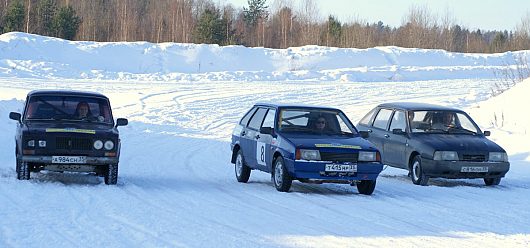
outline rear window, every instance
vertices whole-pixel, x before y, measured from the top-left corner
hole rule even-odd
[[[104,98],[76,96],[34,96],[29,99],[24,118],[27,120],[58,120],[81,121],[113,124],[110,106],[108,100]]]
[[[371,123],[372,118],[375,113],[377,109],[378,108],[374,108],[359,121],[359,124],[365,125],[369,126]]]
[[[381,129],[386,129],[388,125],[389,120],[392,113],[392,110],[388,109],[381,109],[374,120],[373,127]]]

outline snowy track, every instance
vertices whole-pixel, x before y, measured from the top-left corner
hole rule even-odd
[[[327,105],[342,108],[355,123],[377,103],[392,101],[420,101],[466,108],[487,98],[493,81],[455,80],[414,82],[356,83],[326,82],[215,82],[201,83],[119,82],[49,81],[0,78],[0,126],[3,131],[0,136],[0,247],[189,247],[355,247],[359,246],[416,247],[466,246],[479,247],[528,247],[530,243],[530,171],[526,153],[510,157],[513,169],[498,187],[486,187],[481,180],[455,180],[433,179],[427,188],[412,184],[405,171],[389,168],[384,171],[372,196],[358,195],[355,187],[329,184],[317,185],[294,183],[290,193],[278,193],[272,185],[268,174],[253,171],[248,184],[237,183],[230,162],[229,138],[233,127],[243,113],[258,101],[276,101]],[[32,174],[31,181],[17,181],[14,169],[13,140],[15,122],[6,119],[9,111],[18,111],[28,90],[45,88],[60,88],[99,91],[110,97],[115,117],[129,117],[130,125],[120,129],[123,142],[118,186],[107,186],[95,176],[66,173]]]

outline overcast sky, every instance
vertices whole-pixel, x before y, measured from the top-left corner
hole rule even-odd
[[[427,6],[431,13],[440,16],[447,12],[456,19],[457,24],[473,29],[500,30],[514,30],[516,25],[520,23],[522,18],[530,14],[530,0],[315,0],[320,8],[320,15],[322,17],[332,14],[338,17],[340,21],[345,22],[353,20],[360,20],[371,23],[381,21],[387,25],[394,26],[400,26],[404,17],[409,10],[411,6]],[[231,3],[236,7],[248,6],[247,0],[214,0],[214,2],[227,3]],[[275,0],[268,0],[268,6],[272,5]],[[297,0],[291,0],[296,4],[301,1]]]

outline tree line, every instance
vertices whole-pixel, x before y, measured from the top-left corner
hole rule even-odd
[[[425,6],[411,6],[400,27],[392,27],[381,22],[370,23],[359,20],[344,22],[332,15],[321,18],[316,0],[276,0],[269,6],[266,0],[249,0],[244,8],[236,8],[232,5],[216,3],[212,0],[0,0],[0,33],[18,31],[62,38],[72,40],[99,41],[132,41],[202,43],[225,45],[242,45],[250,47],[284,48],[307,45],[315,45],[352,48],[366,48],[378,46],[392,46],[440,49],[456,52],[464,52],[491,53],[530,49],[530,13],[521,18],[521,22],[512,30],[471,30],[457,24],[457,20],[448,13],[438,17]]]

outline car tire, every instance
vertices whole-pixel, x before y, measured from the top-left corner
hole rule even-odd
[[[501,180],[501,178],[484,178],[485,185],[490,186],[499,185]]]
[[[422,163],[420,155],[418,155],[413,158],[410,168],[410,171],[412,182],[417,185],[427,186],[429,178],[424,172],[422,167]]]
[[[361,182],[357,183],[357,188],[359,193],[365,195],[370,195],[374,192],[376,184],[376,180],[362,180]]]
[[[29,164],[26,162],[24,162],[17,160],[16,165],[17,179],[20,180],[28,180],[30,179],[30,175]]]
[[[117,184],[118,174],[118,164],[110,164],[107,166],[107,170],[105,174],[104,173],[104,178],[105,184],[110,185],[115,185]]]
[[[272,176],[272,180],[275,187],[278,191],[283,192],[288,192],[292,184],[292,179],[287,170],[282,157],[280,156],[275,159],[273,169]]]
[[[237,181],[243,183],[247,183],[249,179],[251,171],[250,167],[247,166],[242,153],[241,149],[237,151],[236,159],[234,165],[234,169]]]

